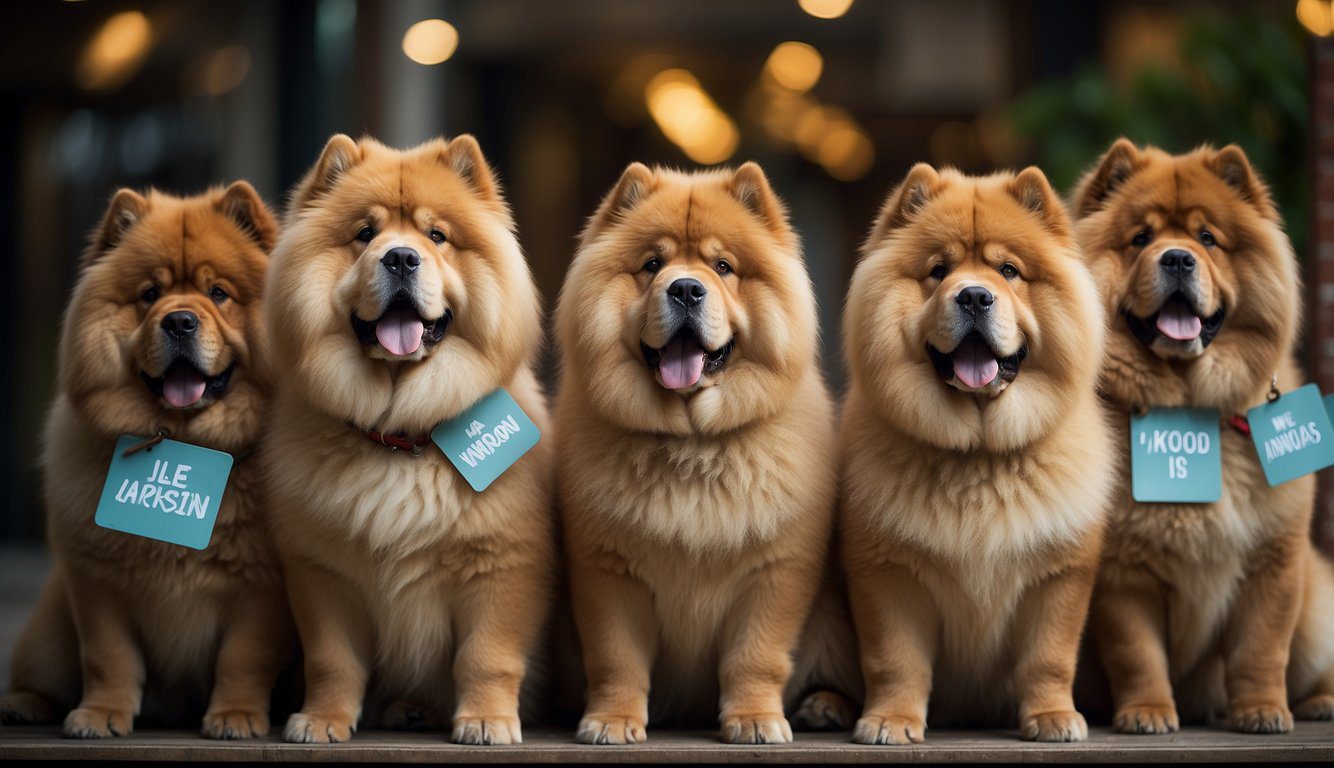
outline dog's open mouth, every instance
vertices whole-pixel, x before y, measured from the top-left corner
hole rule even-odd
[[[1175,293],[1169,297],[1155,314],[1145,318],[1139,317],[1130,312],[1126,312],[1127,322],[1133,334],[1147,346],[1151,346],[1160,337],[1187,344],[1198,339],[1203,347],[1207,347],[1216,335],[1225,317],[1225,308],[1221,306],[1215,313],[1207,317],[1202,316],[1182,293]]]
[[[353,312],[351,319],[353,329],[358,339],[365,345],[381,347],[394,356],[405,357],[414,354],[424,345],[428,347],[433,346],[442,340],[452,319],[452,311],[448,309],[440,317],[430,320],[423,319],[412,302],[404,296],[398,296],[392,301],[379,318],[372,321],[363,320]]]
[[[216,400],[225,394],[236,366],[234,362],[217,375],[209,376],[185,359],[176,359],[160,377],[152,377],[141,370],[140,374],[151,393],[165,400],[172,408],[185,409],[194,407],[206,400]]]
[[[953,351],[946,353],[927,343],[927,351],[935,368],[944,382],[956,384],[962,390],[985,390],[998,382],[1007,384],[1016,378],[1020,367],[1027,354],[1027,346],[1022,346],[1012,355],[999,357],[979,332],[973,331],[963,338]]]
[[[655,371],[662,386],[674,390],[689,389],[697,384],[705,373],[714,375],[724,370],[735,343],[732,339],[715,351],[707,351],[693,330],[682,328],[661,349],[655,349],[641,342],[641,350],[648,367]]]

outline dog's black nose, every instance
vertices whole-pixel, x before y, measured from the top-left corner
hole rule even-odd
[[[193,335],[199,327],[199,320],[196,314],[189,311],[181,310],[171,312],[164,316],[161,322],[161,327],[168,335],[180,338]]]
[[[1182,249],[1170,249],[1163,253],[1160,259],[1160,269],[1168,275],[1180,277],[1192,272],[1196,266],[1196,258],[1189,251]]]
[[[961,290],[956,297],[956,301],[963,310],[974,316],[988,310],[994,302],[994,297],[989,290],[981,286],[968,286]]]
[[[388,250],[380,261],[390,273],[399,277],[404,277],[416,271],[421,262],[420,256],[414,249],[405,247],[397,247]]]
[[[668,295],[675,301],[686,307],[691,307],[697,305],[703,300],[707,293],[705,286],[699,280],[692,278],[678,278],[671,283],[667,289]]]

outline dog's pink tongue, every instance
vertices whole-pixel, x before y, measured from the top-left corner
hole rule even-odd
[[[414,310],[406,307],[392,307],[377,321],[376,328],[377,341],[391,354],[402,356],[413,354],[419,348],[424,330],[424,323]]]
[[[1189,341],[1195,339],[1200,335],[1202,327],[1201,319],[1195,315],[1184,301],[1174,297],[1168,300],[1158,314],[1157,325],[1158,330],[1166,336],[1172,339],[1182,341]]]
[[[163,396],[172,407],[183,408],[192,406],[202,399],[206,386],[205,378],[198,372],[190,368],[177,366],[170,369],[164,378],[163,385]]]
[[[673,390],[689,388],[697,384],[702,375],[705,356],[705,351],[693,337],[681,336],[672,339],[661,351],[659,373],[664,386]]]
[[[953,353],[954,373],[958,380],[968,387],[974,389],[985,387],[995,379],[999,370],[998,362],[989,347],[980,340],[970,338],[964,340]]]

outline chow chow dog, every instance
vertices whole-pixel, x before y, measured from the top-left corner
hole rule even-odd
[[[1315,482],[1309,475],[1272,488],[1266,481],[1250,438],[1230,418],[1264,402],[1273,380],[1282,392],[1304,383],[1293,357],[1301,304],[1297,263],[1268,190],[1238,147],[1204,148],[1179,156],[1117,140],[1074,194],[1077,237],[1101,291],[1110,330],[1101,381],[1121,452],[1128,444],[1129,414],[1142,409],[1181,406],[1217,408],[1221,416],[1222,498],[1214,504],[1137,503],[1132,499],[1129,466],[1123,464],[1092,610],[1092,636],[1110,681],[1117,731],[1156,734],[1176,730],[1179,723],[1225,717],[1235,730],[1283,733],[1291,728],[1290,698],[1299,716],[1329,718],[1334,712],[1334,597],[1329,566],[1314,552],[1309,540]]]
[[[168,725],[205,710],[201,733],[211,738],[247,738],[267,733],[270,691],[296,645],[276,557],[265,530],[255,446],[264,428],[270,379],[261,301],[268,256],[277,235],[277,224],[252,186],[242,181],[189,198],[118,191],[84,254],[60,339],[57,396],[46,423],[42,461],[48,532],[54,569],[20,638],[12,660],[12,690],[0,703],[0,718],[9,723],[51,721],[65,713],[63,734],[80,739],[130,734],[137,716]],[[93,520],[119,435],[153,436],[161,432],[177,440],[231,453],[235,460],[208,547],[202,551],[105,529]]]
[[[561,292],[556,322],[563,369],[556,418],[561,441],[557,486],[562,508],[574,613],[587,677],[587,702],[576,736],[582,743],[617,744],[643,742],[648,721],[692,722],[717,714],[723,740],[742,743],[786,743],[793,737],[783,708],[842,663],[844,679],[856,681],[852,635],[825,624],[808,631],[800,658],[792,659],[827,568],[836,490],[832,403],[818,368],[816,307],[796,235],[760,167],[750,162],[733,171],[677,172],[631,164],[588,222]],[[851,719],[838,697],[821,691],[802,711],[816,726]]]
[[[865,707],[852,739],[869,745],[921,742],[928,724],[991,726],[1018,721],[1022,738],[1044,741],[1083,741],[1088,730],[1071,697],[1078,650],[1102,540],[1106,501],[1114,471],[1111,443],[1094,391],[1103,331],[1097,289],[1080,262],[1065,209],[1039,169],[974,178],[919,163],[889,196],[872,230],[850,288],[843,327],[852,381],[841,426],[843,481],[840,533],[866,688]]]
[[[282,237],[275,249],[266,297],[275,365],[276,413],[264,451],[276,539],[305,656],[306,693],[303,708],[286,723],[288,742],[340,742],[351,738],[366,705],[369,719],[393,727],[452,721],[452,740],[472,744],[520,743],[520,691],[554,597],[556,547],[547,439],[540,442],[482,492],[477,492],[430,441],[429,432],[501,387],[545,433],[547,405],[532,369],[541,337],[539,300],[499,186],[472,136],[433,140],[405,152],[336,134],[293,194]]]

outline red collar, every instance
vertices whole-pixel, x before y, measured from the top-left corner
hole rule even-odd
[[[429,433],[420,435],[414,438],[410,438],[402,435],[387,434],[371,429],[362,431],[371,441],[395,451],[400,450],[408,451],[415,456],[421,455],[425,446],[431,441]]]
[[[1236,431],[1246,436],[1251,436],[1251,430],[1247,418],[1239,414],[1235,414],[1229,417],[1228,422]]]

